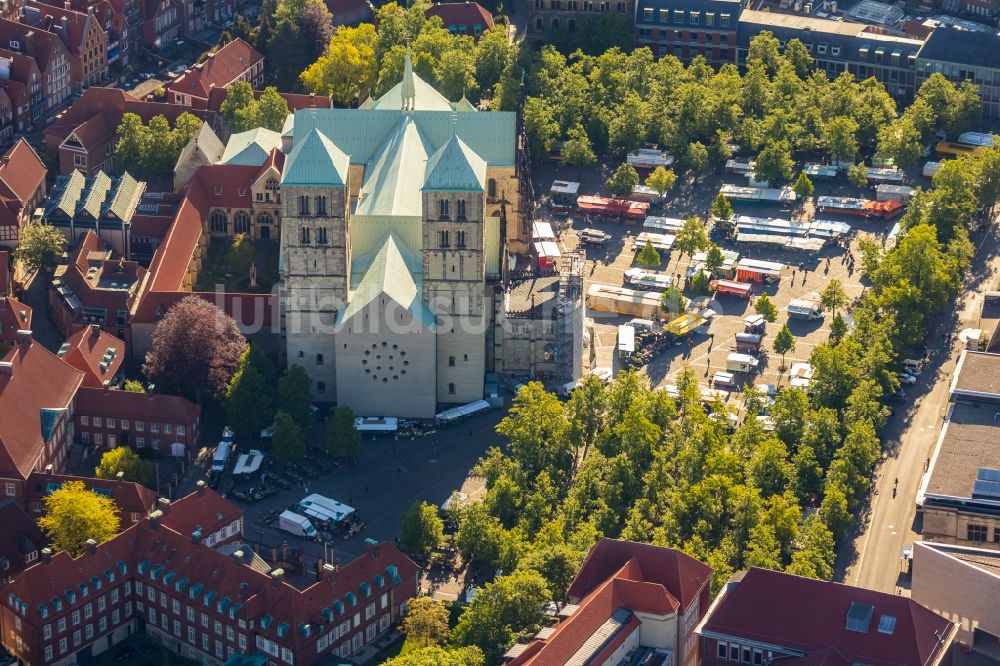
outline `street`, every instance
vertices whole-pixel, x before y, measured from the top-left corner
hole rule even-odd
[[[981,237],[975,237],[977,252],[962,295],[957,300],[954,313],[946,315],[944,324],[931,332],[928,343],[930,358],[917,385],[904,387],[910,399],[896,411],[883,433],[884,461],[876,473],[867,524],[854,541],[843,544],[837,561],[843,582],[880,591],[908,594],[909,578],[901,575],[902,567],[901,554],[904,547],[919,539],[915,500],[927,462],[932,454],[948,404],[950,385],[959,354],[958,332],[965,328],[983,328],[992,336],[994,322],[981,321],[982,291],[996,289],[997,277],[1000,273],[1000,260],[994,222]],[[943,331],[955,332],[954,345],[946,350]],[[843,564],[852,557],[852,561],[844,571]],[[893,488],[898,477],[898,486],[894,495]]]

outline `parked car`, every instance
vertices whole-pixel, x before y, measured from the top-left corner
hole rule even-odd
[[[917,383],[917,376],[904,372],[898,374],[899,380],[903,383],[912,385]]]
[[[897,402],[901,402],[906,400],[907,396],[906,392],[901,387],[899,390],[890,396],[890,400]]]

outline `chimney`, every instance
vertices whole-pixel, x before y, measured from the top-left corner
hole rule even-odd
[[[124,482],[124,471],[119,471],[116,473],[116,477],[115,477],[118,482]]]
[[[235,562],[242,563],[245,558],[245,554],[243,550],[236,550],[229,555]]]
[[[12,377],[13,371],[13,361],[0,361],[0,376],[5,376]]]
[[[285,572],[283,568],[276,568],[270,572],[271,583],[275,587],[279,587],[285,578]]]
[[[200,528],[194,530],[191,535],[191,542],[194,544],[200,544],[202,539],[202,532]]]
[[[95,337],[100,335],[101,330],[100,325],[95,323],[96,324],[90,324],[90,334]]]
[[[200,480],[196,482],[197,494],[200,496],[204,495],[205,492],[206,484],[204,480]]]
[[[51,562],[52,558],[53,552],[50,548],[46,547],[41,549],[41,558],[43,562],[47,564]]]
[[[149,525],[151,530],[155,530],[158,528],[163,515],[162,511],[158,510],[155,510],[149,514]]]
[[[157,503],[158,508],[162,515],[166,515],[170,513],[171,503],[169,499],[160,497],[162,498],[158,498]]]
[[[97,550],[97,542],[93,539],[87,539],[85,543],[87,547],[87,552],[92,555],[96,554]]]
[[[102,385],[104,394],[108,394],[110,391],[110,380],[103,380]]]
[[[326,563],[322,565],[321,573],[323,578],[331,584],[331,585],[335,583],[336,579],[336,573],[337,569],[336,566],[330,563]]]
[[[53,473],[53,467],[52,463],[50,463],[45,466],[44,470],[46,474],[46,477],[51,477]]]
[[[21,344],[30,345],[32,341],[32,330],[20,329],[16,333],[17,341]]]
[[[378,559],[380,553],[380,549],[379,542],[371,538],[366,538],[364,541],[364,546],[366,551],[371,555],[373,559]]]

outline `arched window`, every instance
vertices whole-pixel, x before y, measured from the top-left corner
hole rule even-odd
[[[250,229],[250,217],[245,211],[238,211],[234,217],[234,233],[249,233]]]
[[[266,182],[265,188],[268,190],[278,190],[279,186],[278,180],[274,177],[270,177]]]
[[[456,201],[456,219],[461,220],[466,220],[466,202],[463,198]]]
[[[299,197],[299,216],[309,216],[309,197],[304,195]]]
[[[496,199],[497,193],[497,187],[496,180],[492,178],[488,180],[487,194],[488,198],[492,199]]]
[[[257,222],[258,226],[262,226],[269,225],[273,224],[273,219],[271,215],[267,213],[262,213],[258,215]]]
[[[541,18],[537,18],[535,23],[535,27],[537,31],[542,31],[543,29],[543,19]]]
[[[316,363],[317,365],[321,365],[324,363],[323,354],[316,354]]]
[[[455,384],[453,383],[449,383],[448,386],[448,393],[453,395],[454,393],[455,395]]]
[[[453,356],[449,356],[448,363],[449,366],[455,366],[455,357]]]
[[[569,19],[568,22],[568,31],[572,33],[573,32],[575,32],[576,24],[576,23],[575,19]]]
[[[449,219],[449,201],[445,199],[441,199],[439,202],[439,219]]]
[[[552,27],[554,30],[558,30],[560,26],[558,18],[553,18],[552,21]]]
[[[317,382],[317,393],[321,393],[319,394],[325,393],[326,387],[325,382],[319,381],[321,382]]]
[[[211,233],[228,233],[228,219],[226,213],[221,210],[216,210],[211,213],[210,220]]]

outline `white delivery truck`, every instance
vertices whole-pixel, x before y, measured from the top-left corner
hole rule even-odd
[[[217,446],[214,454],[211,468],[214,473],[221,473],[225,469],[233,444],[234,432],[227,426],[225,426],[222,439]]]
[[[791,299],[786,309],[789,318],[814,320],[823,318],[823,312],[822,305],[815,301],[803,299]]]
[[[759,360],[756,358],[747,354],[731,353],[727,356],[726,363],[726,370],[730,372],[751,373],[759,366]]]
[[[576,233],[581,244],[604,245],[611,237],[611,235],[597,229],[589,228],[585,228]]]
[[[312,539],[316,537],[317,531],[308,518],[304,516],[285,509],[279,516],[279,529],[285,531],[294,535]]]

